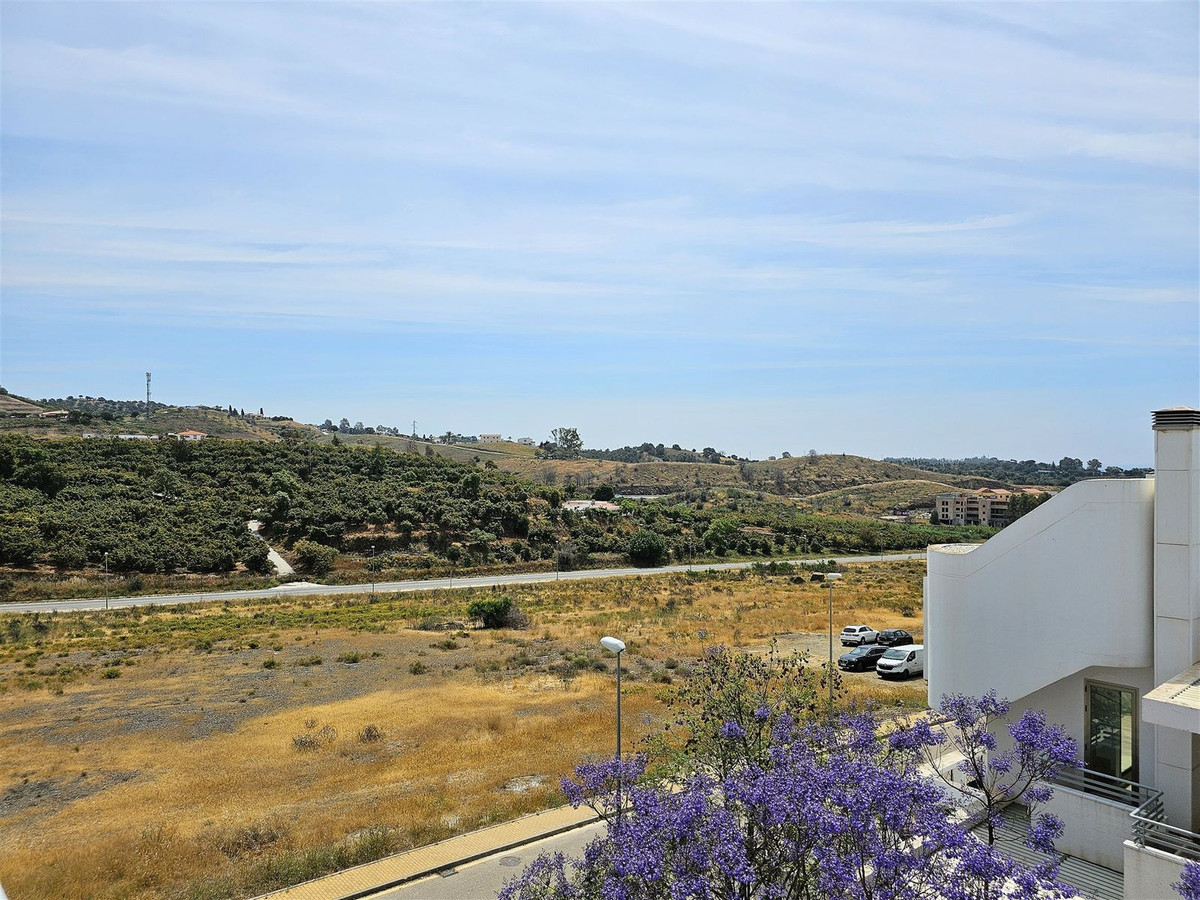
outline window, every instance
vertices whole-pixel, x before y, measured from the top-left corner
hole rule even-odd
[[[1137,693],[1134,689],[1105,683],[1086,681],[1085,686],[1085,735],[1084,760],[1086,769],[1131,781],[1139,780]]]

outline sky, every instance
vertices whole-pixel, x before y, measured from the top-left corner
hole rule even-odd
[[[759,457],[812,450],[877,456],[1092,458],[1124,467],[1152,463],[1151,409],[1200,403],[1199,4],[1187,3],[333,3],[4,3],[2,7],[0,126],[0,383],[21,396],[138,398],[149,370],[158,401],[243,406],[317,423],[325,419],[543,439],[558,425],[576,426],[589,448],[655,441]]]

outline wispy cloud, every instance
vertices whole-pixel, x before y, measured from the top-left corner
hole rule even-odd
[[[76,333],[140,355],[159,345],[171,360],[208,328],[257,361],[271,342],[330,340],[310,348],[335,382],[376,361],[346,347],[375,338],[382,358],[397,335],[420,333],[425,363],[493,386],[503,370],[514,413],[530,383],[524,364],[554,369],[535,390],[549,409],[620,395],[614,408],[667,402],[685,389],[758,395],[804,390],[852,393],[873,376],[903,394],[934,397],[947,376],[964,389],[1010,378],[1032,391],[1111,393],[1140,377],[1147,395],[1184,382],[1193,394],[1200,219],[1197,196],[1198,69],[1195,4],[451,4],[182,4],[9,4],[2,40],[4,377],[44,376],[46,358],[77,371]],[[619,373],[641,373],[636,389]]]

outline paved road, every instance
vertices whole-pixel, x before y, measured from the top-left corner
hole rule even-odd
[[[371,900],[492,900],[507,881],[521,873],[529,862],[542,853],[561,852],[570,857],[580,857],[585,845],[603,833],[604,823],[594,823],[568,832],[498,853],[443,874],[432,875],[405,885],[368,895]]]
[[[390,582],[381,582],[374,585],[375,593],[394,593],[498,586],[648,575],[694,571],[743,569],[753,566],[755,561],[683,565],[648,568],[617,568],[585,570],[557,573],[530,573]],[[322,585],[301,582],[282,585],[267,589],[223,591],[110,598],[108,608],[125,608],[153,605],[171,605],[202,602],[262,599],[283,596],[319,596],[370,593],[372,584],[342,585]],[[14,603],[0,603],[0,613],[92,611],[105,608],[104,598],[90,598]],[[918,559],[924,559],[926,554],[919,552],[878,556],[848,556],[834,559],[837,564]],[[791,562],[814,562],[810,559]]]

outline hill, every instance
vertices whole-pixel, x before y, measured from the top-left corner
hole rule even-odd
[[[958,490],[962,487],[941,482],[918,479],[906,479],[857,485],[813,494],[804,499],[814,510],[859,515],[882,515],[897,510],[915,510],[932,509],[936,495],[943,492]]]
[[[226,410],[212,407],[182,407],[154,404],[150,418],[145,417],[144,410],[129,412],[122,411],[122,406],[131,405],[134,401],[99,401],[72,398],[51,402],[47,408],[68,410],[68,418],[51,420],[17,416],[5,409],[20,410],[19,401],[0,404],[0,433],[26,434],[31,437],[49,439],[81,436],[85,434],[111,435],[137,433],[165,436],[187,430],[199,431],[216,438],[272,441],[284,438],[318,434],[318,430],[312,426],[296,422],[287,417],[269,417],[253,415],[229,414]],[[26,404],[35,413],[43,412],[43,407]],[[0,401],[13,401],[12,396],[0,396]]]
[[[507,457],[496,461],[499,468],[531,481],[549,486],[574,486],[587,493],[602,484],[611,484],[618,493],[628,495],[665,495],[700,489],[741,489],[802,499],[829,492],[870,485],[885,486],[896,481],[937,485],[931,492],[917,491],[914,496],[925,506],[931,506],[933,495],[940,491],[986,487],[1011,487],[1004,482],[972,476],[936,474],[898,464],[849,455],[828,454],[822,455],[734,464],[651,462],[629,463],[595,459],[557,460]],[[894,505],[882,500],[884,506]]]
[[[34,415],[43,412],[43,407],[37,405],[28,400],[4,392],[0,394],[0,417]]]
[[[266,574],[266,546],[246,530],[250,518],[264,522],[263,534],[304,573],[341,582],[367,581],[372,571],[384,580],[467,571],[521,571],[714,558],[914,549],[934,542],[982,539],[990,530],[906,525],[826,514],[813,515],[781,496],[735,488],[693,491],[673,500],[623,501],[618,509],[574,511],[561,503],[573,490],[528,483],[495,467],[458,463],[435,456],[339,443],[295,440],[209,440],[199,441],[34,440],[25,435],[0,435],[0,597],[49,589],[72,578],[96,578],[107,553],[109,571],[130,581],[127,589],[140,589],[140,576],[240,577]]]

